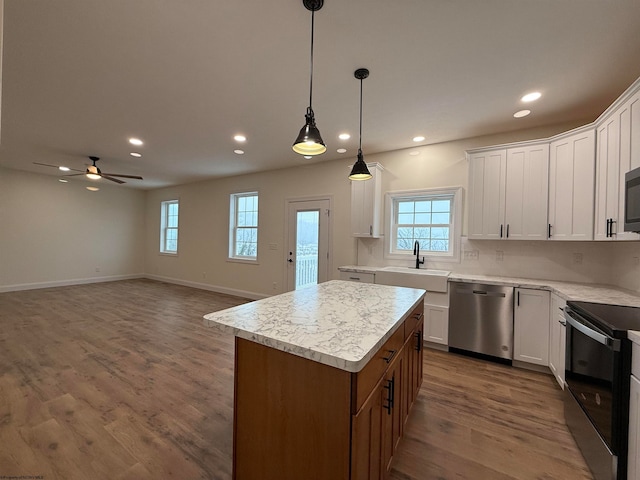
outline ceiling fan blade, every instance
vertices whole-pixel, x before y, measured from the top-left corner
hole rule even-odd
[[[112,177],[107,174],[103,173],[101,175],[102,179],[103,178],[114,182],[120,184],[127,183],[123,181]]]
[[[143,177],[139,176],[127,175],[122,174],[102,173],[103,176],[106,175],[114,177],[118,177],[134,179],[143,180]]]
[[[46,164],[37,162],[33,162],[33,164],[44,166],[46,166],[55,168],[59,168],[59,166],[57,165]],[[69,168],[70,171],[82,172],[84,171],[76,169],[70,168]]]
[[[82,176],[86,174],[84,173],[79,173],[75,174],[70,174],[62,175],[65,177],[78,176]]]

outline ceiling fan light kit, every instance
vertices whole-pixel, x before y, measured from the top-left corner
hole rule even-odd
[[[69,170],[81,173],[63,175],[67,177],[84,175],[91,180],[98,180],[102,178],[109,180],[118,184],[123,184],[127,182],[113,177],[117,177],[141,180],[144,178],[140,176],[110,173],[104,173],[96,166],[96,162],[101,159],[96,156],[89,156],[88,158],[92,161],[92,165],[89,165],[84,172],[80,170],[68,168]],[[60,169],[60,166],[36,162],[32,162],[35,164]]]

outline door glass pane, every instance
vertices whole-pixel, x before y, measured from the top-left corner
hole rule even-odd
[[[296,277],[295,287],[296,289],[309,285],[314,285],[318,283],[318,255],[319,233],[319,211],[297,211],[296,228],[296,250],[295,254],[296,262]]]

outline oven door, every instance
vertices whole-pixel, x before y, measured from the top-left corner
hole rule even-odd
[[[565,317],[567,321],[567,339],[565,380],[569,390],[611,452],[619,455],[619,441],[616,422],[617,412],[616,404],[617,384],[619,380],[617,369],[619,364],[620,340],[611,337],[568,306],[565,310]]]

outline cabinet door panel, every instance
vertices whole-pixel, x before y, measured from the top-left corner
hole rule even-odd
[[[543,145],[529,146],[507,150],[505,205],[505,237],[509,239],[544,240],[547,236],[547,218],[549,163],[549,147],[547,143]]]
[[[425,305],[425,327],[424,338],[426,341],[444,345],[448,345],[448,308],[446,307],[430,305]]]
[[[632,375],[630,385],[630,402],[628,444],[628,461],[627,478],[630,480],[640,480],[640,382],[636,377]]]
[[[387,413],[383,408],[383,402],[386,398],[386,392],[381,381],[374,389],[373,393],[363,405],[357,415],[353,417],[352,464],[352,480],[380,480],[382,476],[382,419]]]
[[[549,313],[550,295],[548,291],[518,288],[514,292],[516,296],[514,311],[514,360],[541,365],[548,366],[549,356]]]
[[[550,148],[549,218],[552,240],[593,240],[594,204],[595,149],[595,133],[592,129],[552,142]]]
[[[486,152],[475,154],[470,157],[469,176],[469,188],[470,192],[469,205],[469,238],[498,239],[504,235],[504,218],[505,196],[506,160],[506,150],[502,149],[496,151]]]

